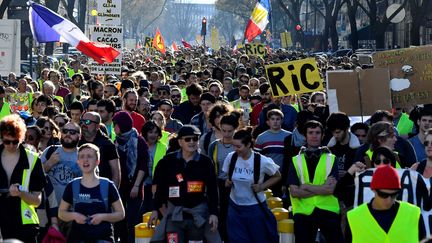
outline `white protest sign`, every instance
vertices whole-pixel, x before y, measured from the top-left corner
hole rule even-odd
[[[121,0],[100,0],[98,1],[97,2],[97,15],[98,23],[104,25],[112,25],[114,26],[121,25]]]
[[[431,232],[432,210],[431,179],[427,179],[417,172],[413,170],[405,169],[397,169],[401,182],[402,191],[396,199],[416,205],[420,208],[424,222],[426,235],[430,236]],[[363,203],[369,203],[374,196],[374,194],[370,187],[371,182],[374,169],[369,169],[364,172],[356,175],[355,182],[355,194],[354,207],[355,207]]]
[[[121,52],[121,50],[123,47],[123,26],[112,26],[90,25],[90,31],[91,41],[97,42],[109,45],[114,48]],[[119,75],[121,71],[122,53],[111,63],[99,64],[97,62],[93,62],[91,66],[91,73],[96,74]]]
[[[21,24],[20,20],[13,20],[1,19],[0,22],[0,75],[7,76],[11,72],[19,74],[20,72],[20,50],[21,36],[20,34]]]

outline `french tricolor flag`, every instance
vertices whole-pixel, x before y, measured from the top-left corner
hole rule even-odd
[[[264,30],[269,22],[271,13],[271,9],[270,0],[259,0],[251,14],[251,16],[247,24],[244,36],[248,41],[248,42],[252,42],[255,37],[261,34]]]
[[[63,42],[75,47],[84,54],[92,58],[101,65],[105,62],[111,63],[120,53],[111,46],[100,43],[91,42],[79,28],[71,22],[49,9],[43,6],[33,2],[30,2],[29,17],[31,30],[34,38],[38,43],[57,42]]]

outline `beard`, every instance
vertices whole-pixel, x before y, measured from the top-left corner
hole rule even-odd
[[[70,149],[78,147],[77,146],[79,141],[77,138],[77,140],[73,140],[70,142],[66,142],[62,137],[61,140],[61,145],[66,148]]]

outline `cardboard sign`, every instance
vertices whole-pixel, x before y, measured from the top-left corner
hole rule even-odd
[[[97,2],[97,19],[99,24],[106,25],[121,25],[121,5],[122,1],[120,0],[100,0],[98,1]]]
[[[211,43],[212,49],[216,51],[220,50],[220,46],[219,33],[217,28],[213,27],[211,33]]]
[[[282,32],[281,34],[280,32],[281,43],[281,47],[284,48],[288,48],[292,47],[293,43],[292,42],[291,32]]]
[[[389,69],[390,73],[392,93],[392,102],[395,107],[404,107],[408,105],[412,105],[432,103],[432,47],[430,44],[429,46],[425,46],[388,51],[378,52],[373,55],[374,67],[387,68]]]
[[[144,39],[144,47],[152,48],[153,38],[153,37],[146,36]]]
[[[374,69],[365,69],[358,72],[353,70],[348,70],[328,71],[326,74],[328,101],[330,112],[344,111],[349,116],[365,116],[372,115],[377,110],[391,110],[391,95],[389,83],[389,73],[387,69],[379,68]]]
[[[398,200],[407,202],[419,206],[425,225],[425,231],[428,237],[431,233],[432,212],[431,203],[431,183],[432,179],[427,179],[417,172],[409,169],[398,169],[398,174],[401,179],[401,184],[402,190],[397,199]],[[364,203],[369,203],[374,196],[373,192],[370,188],[373,173],[375,169],[369,169],[360,174],[356,174],[355,181],[355,193],[354,208]]]
[[[323,90],[323,84],[314,58],[307,58],[307,59],[275,64],[265,66],[267,77],[269,81],[273,96],[274,97],[281,97],[295,94],[299,94]]]
[[[30,93],[11,93],[13,94],[8,94],[6,97],[6,101],[8,101],[10,103],[10,107],[13,112],[22,111],[29,111],[29,113],[31,108],[30,108],[32,100],[32,94]]]
[[[94,25],[90,25],[90,30],[91,40],[95,42],[103,43],[109,45],[118,50],[121,50],[123,47],[123,27],[121,26]],[[105,74],[116,75],[120,75],[121,71],[122,54],[118,55],[112,63],[100,64],[94,62],[90,65],[91,69],[91,73],[96,74],[100,74],[107,75]]]
[[[251,55],[264,56],[266,51],[264,44],[258,43],[248,43],[250,44],[244,44],[245,50],[246,55]]]

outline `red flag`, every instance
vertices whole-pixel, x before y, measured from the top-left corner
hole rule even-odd
[[[176,41],[173,41],[172,46],[172,50],[174,51],[178,51],[178,48],[175,42]]]
[[[160,29],[157,29],[153,41],[152,46],[158,50],[162,53],[165,54],[166,52],[165,43],[164,45],[164,40],[159,30]]]
[[[189,43],[182,39],[182,43],[185,48],[192,48],[192,47]]]

